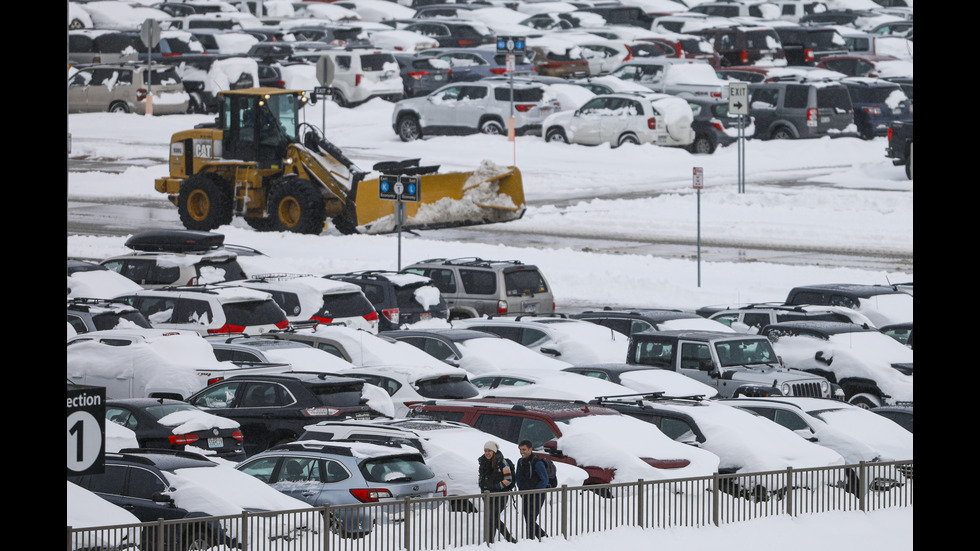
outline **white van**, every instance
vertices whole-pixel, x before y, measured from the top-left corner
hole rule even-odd
[[[324,72],[317,71],[321,85],[327,86],[335,102],[342,107],[352,107],[377,97],[394,102],[401,100],[404,96],[404,88],[400,73],[399,64],[391,51],[369,48],[349,48],[323,52],[321,59],[327,68]]]

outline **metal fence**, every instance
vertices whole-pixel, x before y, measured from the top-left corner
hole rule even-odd
[[[864,463],[844,466],[723,475],[667,481],[643,481],[489,494],[401,500],[390,502],[316,508],[103,527],[67,528],[67,550],[92,550],[131,549],[150,550],[239,549],[245,551],[421,551],[445,549],[511,539],[567,537],[625,527],[655,528],[718,525],[777,515],[793,515],[831,511],[868,511],[882,508],[912,505],[912,461]]]

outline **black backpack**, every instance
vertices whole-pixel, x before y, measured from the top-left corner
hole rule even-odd
[[[504,489],[508,491],[516,489],[517,484],[516,483],[517,477],[517,473],[515,465],[511,459],[507,458],[503,458],[510,470],[510,474],[511,478],[510,483]]]
[[[531,456],[535,459],[541,461],[545,464],[548,479],[547,488],[554,488],[558,487],[558,482],[555,464],[550,458],[533,455]],[[531,466],[533,470],[533,463]]]

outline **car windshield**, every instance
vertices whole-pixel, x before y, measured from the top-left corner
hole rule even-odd
[[[901,102],[908,99],[899,85],[887,86],[863,87],[857,86],[849,88],[849,90],[853,103],[886,103],[890,105],[896,105]]]
[[[746,32],[745,39],[747,49],[772,49],[780,47],[781,43],[777,33],[771,29]]]
[[[198,408],[186,403],[180,403],[176,404],[165,404],[149,406],[145,408],[146,413],[155,419],[159,420],[168,415],[175,412],[191,410],[194,411],[199,411]]]
[[[524,294],[531,294],[548,292],[547,286],[540,274],[537,270],[526,269],[520,270],[509,270],[504,272],[504,279],[507,296],[520,296]]]
[[[117,313],[107,313],[94,316],[93,320],[96,330],[104,330],[139,327],[142,328],[151,328],[151,326],[144,316],[138,310],[133,312]]]
[[[721,341],[714,344],[715,349],[722,367],[756,364],[774,364],[778,363],[775,353],[767,339],[763,338],[743,339]]]
[[[335,383],[315,385],[309,388],[322,404],[326,406],[341,407],[356,407],[361,405],[361,392],[363,388],[363,383],[358,381],[353,381],[349,383]]]
[[[362,69],[365,71],[382,71],[388,69],[397,70],[397,61],[392,54],[367,54],[361,56]]]
[[[405,456],[384,457],[368,459],[361,463],[360,468],[367,481],[379,483],[390,482],[416,482],[431,479],[435,476],[419,456],[409,455]]]
[[[838,32],[834,30],[826,30],[822,31],[813,31],[806,34],[806,43],[807,47],[817,49],[846,49],[846,44],[842,35]]]
[[[538,102],[542,100],[544,96],[544,92],[543,88],[535,87],[520,87],[513,90],[513,97],[515,102]],[[510,88],[502,87],[494,88],[494,97],[499,101],[510,101]]]
[[[820,108],[830,108],[845,111],[850,111],[852,107],[849,94],[843,86],[830,86],[826,87],[817,87],[817,106]]]
[[[285,314],[272,299],[265,300],[234,302],[223,304],[222,308],[228,324],[243,327],[262,325],[273,325],[285,321]]]
[[[319,317],[333,318],[363,316],[375,311],[374,307],[367,299],[361,291],[356,292],[324,295],[323,300],[323,306],[315,315]]]
[[[416,384],[416,390],[423,396],[427,398],[438,399],[464,399],[476,397],[479,393],[475,386],[467,380],[465,375],[453,376],[448,376],[419,380]]]
[[[226,260],[209,260],[199,263],[196,268],[198,279],[195,283],[199,284],[216,283],[228,281],[234,281],[246,279],[246,274],[235,258]],[[176,278],[169,280],[172,282]]]

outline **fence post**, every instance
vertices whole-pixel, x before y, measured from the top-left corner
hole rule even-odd
[[[859,465],[859,502],[861,511],[866,512],[867,508],[866,498],[868,489],[867,477],[868,475],[866,462],[860,460]]]
[[[568,514],[567,491],[567,485],[563,484],[561,487],[561,528],[562,535],[564,539],[568,540]]]
[[[489,492],[485,490],[483,493],[484,538],[487,545],[490,546],[492,542],[490,513]]]
[[[241,549],[248,549],[249,545],[249,536],[248,538],[249,530],[248,528],[249,524],[248,518],[249,512],[243,510],[242,514],[241,529]]]
[[[161,517],[156,521],[157,527],[157,533],[155,534],[156,544],[156,549],[164,549],[163,545],[164,537],[164,521]]]
[[[324,551],[329,551],[331,540],[331,528],[330,505],[324,503],[322,513],[323,529],[321,530],[323,543],[322,547]]]
[[[411,551],[411,539],[410,520],[409,516],[410,510],[410,498],[405,496],[404,501],[403,510],[404,538],[404,544],[406,551]]]
[[[644,502],[643,496],[644,488],[644,480],[640,478],[637,482],[636,495],[637,495],[636,506],[637,513],[636,524],[641,528],[645,528],[644,516],[644,510],[643,506]]]
[[[786,510],[788,515],[795,516],[792,500],[793,496],[793,469],[790,465],[787,469],[787,484],[784,498],[786,501]]]
[[[720,526],[720,514],[719,491],[719,486],[720,482],[719,473],[715,472],[712,476],[713,480],[712,495],[712,521],[715,526]]]

